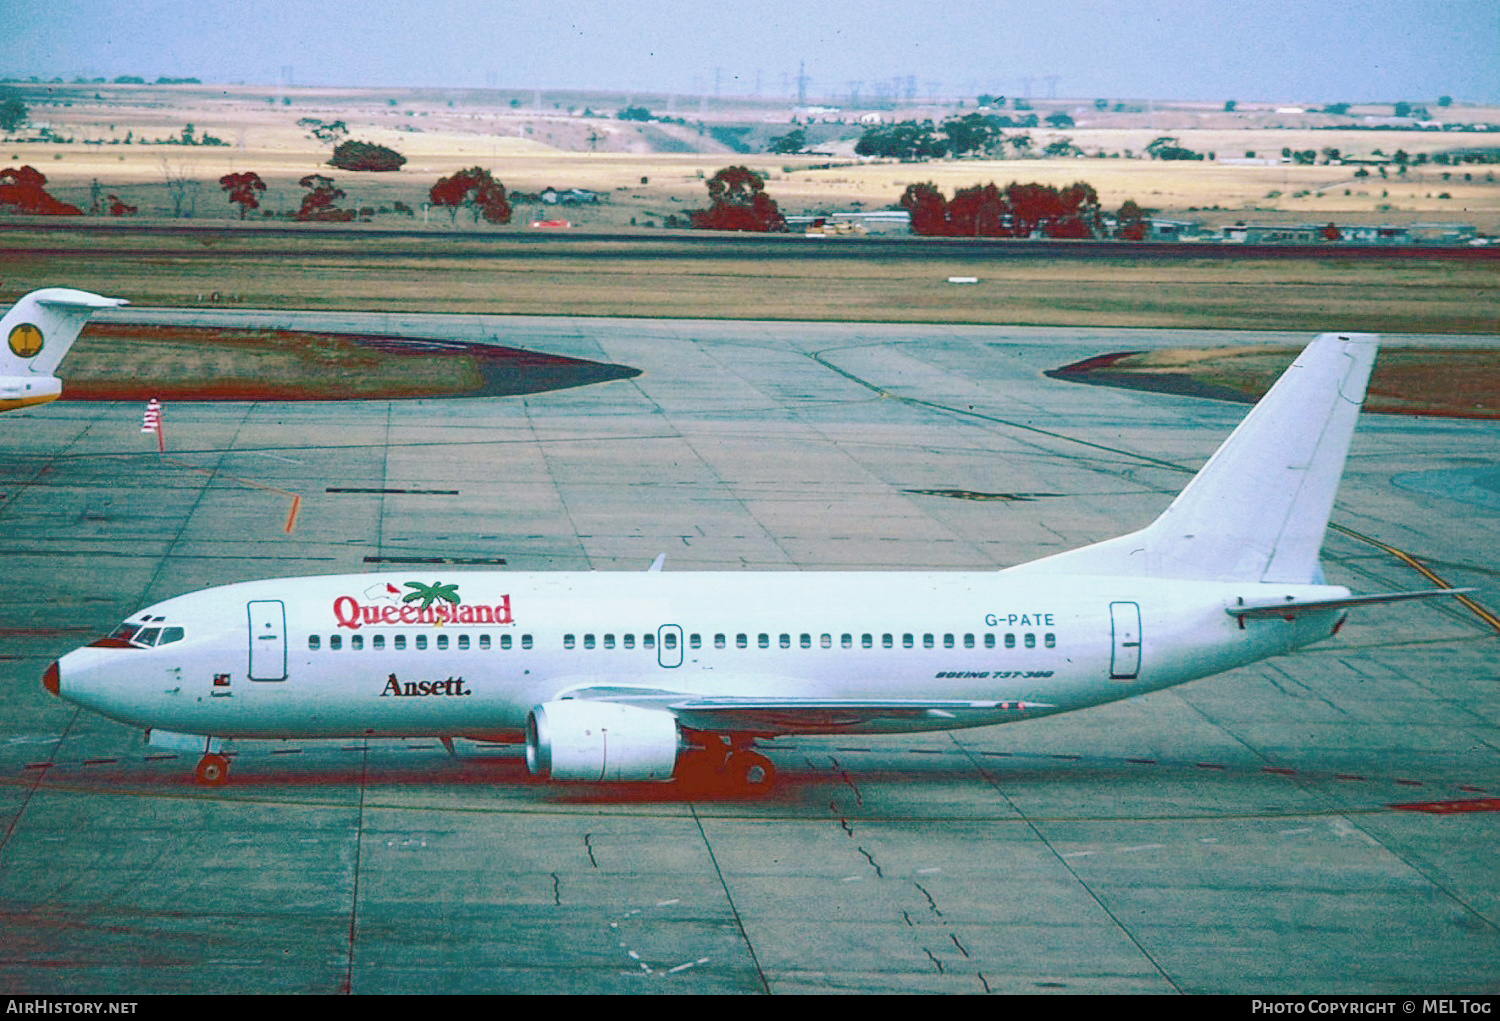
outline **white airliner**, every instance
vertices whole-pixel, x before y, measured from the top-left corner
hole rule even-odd
[[[662,572],[660,559],[642,573],[382,573],[254,581],[169,598],[131,617],[114,634],[64,656],[44,673],[46,690],[113,719],[148,730],[151,742],[203,752],[195,777],[210,786],[228,778],[222,740],[423,736],[526,743],[526,764],[538,777],[587,782],[690,779],[718,789],[764,790],[774,781],[772,764],[751,746],[776,735],[904,732],[987,726],[1095,706],[1235,668],[1331,636],[1351,606],[1456,593],[1451,589],[1358,596],[1323,581],[1318,554],[1377,347],[1375,335],[1318,336],[1156,522],[1129,535],[1001,571],[936,573]]]
[[[108,298],[79,290],[63,288],[49,288],[31,292],[20,299],[0,321],[0,334],[6,338],[6,347],[0,350],[0,412],[57,400],[61,393],[62,383],[53,373],[93,313],[100,309],[117,307],[129,303],[122,299]]]

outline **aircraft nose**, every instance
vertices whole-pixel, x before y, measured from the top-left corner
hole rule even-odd
[[[43,685],[46,690],[56,697],[60,694],[60,674],[59,663],[55,661],[45,670],[43,678]]]

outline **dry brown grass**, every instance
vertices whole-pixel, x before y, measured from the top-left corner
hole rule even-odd
[[[1445,333],[1495,333],[1500,326],[1500,280],[1492,264],[1433,260],[1241,260],[1230,258],[1175,260],[941,257],[914,250],[910,257],[808,258],[797,248],[784,257],[706,258],[699,244],[653,247],[649,257],[628,241],[555,244],[417,234],[358,236],[357,230],[293,234],[229,231],[197,237],[134,231],[77,237],[68,231],[0,232],[0,263],[7,295],[61,283],[125,297],[140,305],[190,307],[223,302],[251,307],[518,314],[964,323]],[[950,285],[950,276],[978,276],[977,284]],[[805,245],[845,245],[858,242],[830,239]]]

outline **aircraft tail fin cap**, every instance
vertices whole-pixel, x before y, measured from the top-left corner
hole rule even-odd
[[[1378,346],[1377,334],[1325,333],[1313,340],[1156,521],[1139,531],[1025,566],[1076,574],[1126,575],[1198,580],[1310,583],[1320,581],[1319,553]]]
[[[96,311],[128,304],[124,299],[112,298],[69,288],[46,288],[29,293],[20,299],[0,321],[0,337],[4,338],[5,346],[0,347],[0,373],[51,376],[88,321]]]

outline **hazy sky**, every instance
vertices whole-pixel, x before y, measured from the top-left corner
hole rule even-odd
[[[1431,100],[1444,93],[1459,100],[1500,101],[1500,0],[878,0],[385,0],[0,0],[0,77],[198,77],[205,81],[277,83],[288,69],[294,84],[579,89],[704,94],[788,96],[795,93],[799,64],[805,62],[809,98],[841,97],[858,81],[866,97],[891,80],[914,81],[917,95],[1026,94],[1037,97],[1142,98],[1300,102]]]

